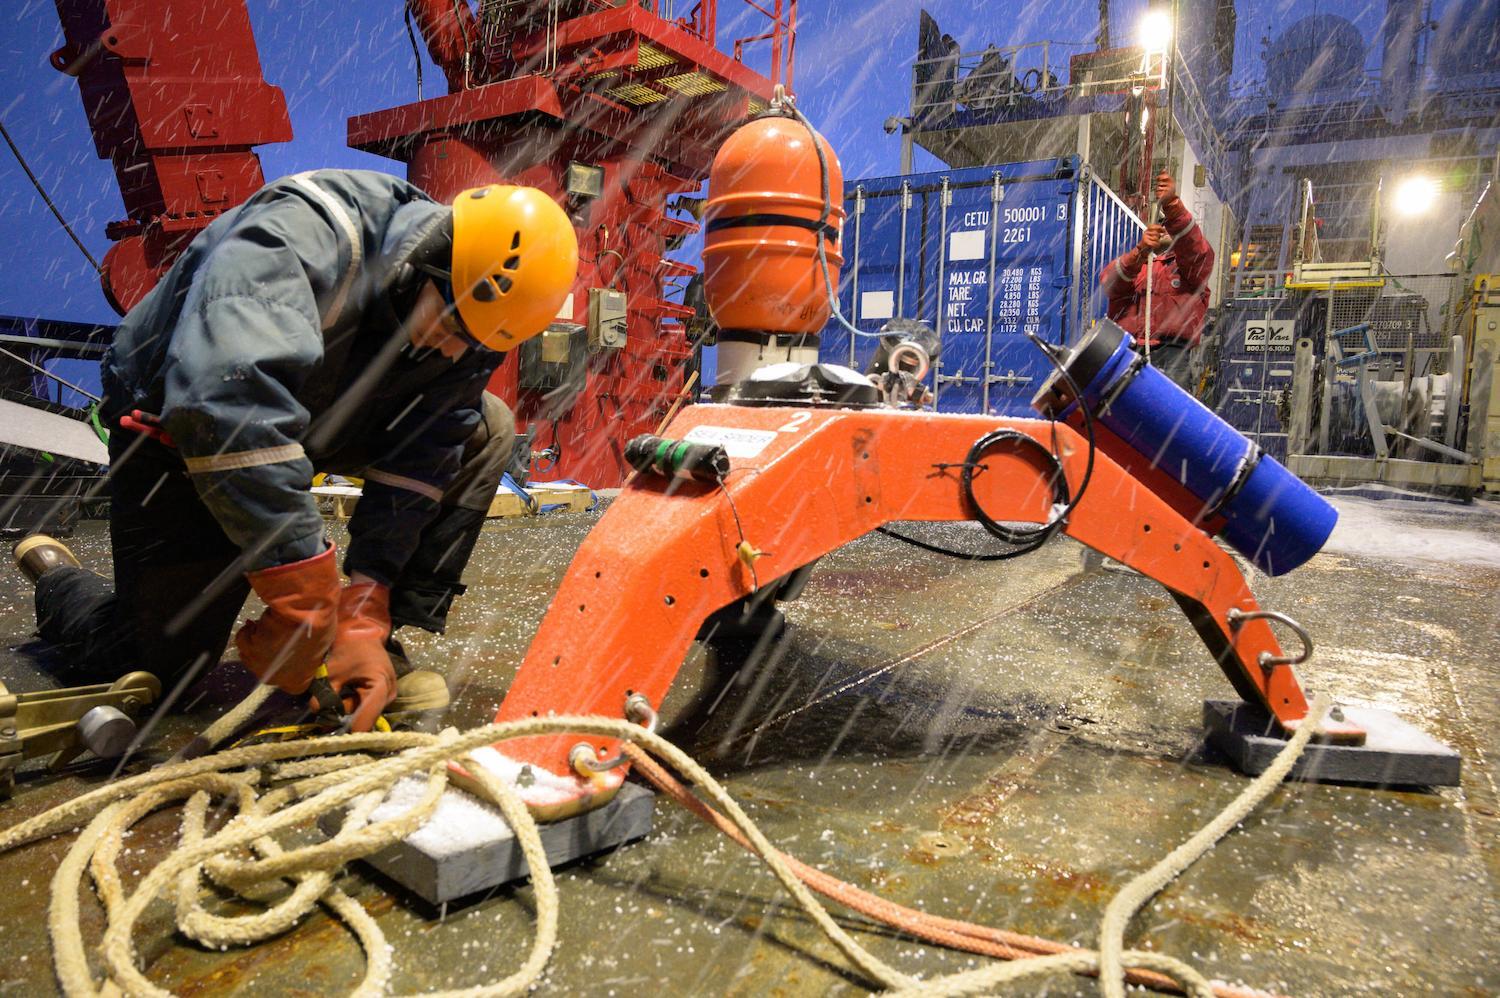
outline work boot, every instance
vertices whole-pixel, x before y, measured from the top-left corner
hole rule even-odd
[[[450,694],[444,677],[434,671],[413,669],[399,641],[393,638],[387,639],[386,648],[397,676],[397,696],[386,708],[386,715],[434,711],[446,708],[450,702]]]
[[[54,568],[65,566],[81,568],[81,564],[67,546],[53,537],[43,534],[32,534],[18,541],[13,548],[13,558],[20,571],[34,584],[48,571]]]

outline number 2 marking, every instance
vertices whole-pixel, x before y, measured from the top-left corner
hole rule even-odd
[[[810,420],[811,416],[811,412],[795,412],[787,423],[779,428],[779,432],[798,432],[802,426]]]

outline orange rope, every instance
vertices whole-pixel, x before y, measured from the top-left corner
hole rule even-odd
[[[783,852],[779,856],[809,888],[863,915],[902,932],[948,948],[1006,960],[1075,952],[1077,948],[1055,941],[922,912],[879,897],[807,865]],[[626,742],[621,749],[630,759],[634,770],[668,797],[748,850],[751,845],[727,818],[702,801],[639,746]],[[1166,975],[1147,970],[1127,969],[1125,976],[1130,983],[1173,993],[1182,993],[1181,985]],[[1266,992],[1217,983],[1212,987],[1217,998],[1267,998]]]

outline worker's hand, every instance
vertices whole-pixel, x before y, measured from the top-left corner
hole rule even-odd
[[[1164,224],[1157,223],[1147,227],[1137,244],[1136,251],[1142,255],[1164,251],[1170,244],[1171,237]]]
[[[339,588],[339,576],[332,543],[323,553],[307,560],[247,573],[251,586],[266,604],[266,611],[256,620],[245,623],[234,637],[242,663],[262,681],[296,695],[305,691],[334,639]]]
[[[1158,203],[1164,207],[1178,196],[1175,182],[1169,172],[1164,170],[1157,175],[1155,182],[1155,196]]]
[[[385,646],[392,629],[389,608],[390,592],[388,587],[377,582],[356,580],[345,587],[339,597],[337,631],[327,663],[330,684],[342,697],[345,711],[352,714],[352,730],[369,731],[395,697],[397,677]]]

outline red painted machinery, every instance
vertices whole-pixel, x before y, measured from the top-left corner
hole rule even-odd
[[[407,162],[410,180],[442,200],[467,187],[499,180],[539,187],[569,207],[579,228],[580,270],[576,291],[554,329],[497,374],[491,388],[515,405],[519,420],[537,430],[537,442],[561,447],[560,473],[600,485],[616,485],[629,470],[622,455],[625,440],[656,428],[683,390],[691,351],[683,326],[694,311],[667,298],[668,281],[689,279],[697,268],[667,258],[668,249],[697,230],[696,223],[667,213],[669,197],[698,190],[715,150],[732,129],[767,104],[774,84],[789,76],[795,25],[795,0],[779,0],[770,12],[771,29],[763,35],[737,41],[733,58],[715,48],[717,9],[714,0],[701,0],[684,18],[672,18],[659,0],[615,4],[592,0],[480,3],[478,15],[450,0],[412,0],[411,6],[434,59],[445,71],[452,94],[354,118],[349,123],[349,145]],[[765,39],[772,43],[771,80],[740,62],[745,42]],[[576,403],[556,413],[547,396],[570,378],[581,387]]]
[[[66,42],[49,57],[54,68],[76,78],[99,156],[112,162],[128,218],[110,223],[106,231],[115,244],[103,260],[102,287],[111,305],[123,314],[143,297],[191,239],[221,213],[244,201],[265,183],[254,145],[291,140],[292,131],[282,91],[264,81],[248,15],[243,2],[206,3],[194,0],[55,0]]]
[[[491,388],[513,405],[521,425],[562,456],[554,472],[608,487],[624,478],[623,443],[660,423],[684,389],[692,352],[683,324],[694,312],[668,296],[697,270],[666,255],[697,229],[696,221],[668,211],[668,199],[700,187],[714,151],[732,129],[767,104],[774,84],[790,82],[797,0],[751,3],[752,17],[765,17],[769,30],[734,40],[732,56],[717,49],[717,0],[700,0],[677,18],[663,0],[477,0],[408,0],[409,8],[451,93],[349,120],[349,145],[405,162],[410,180],[442,200],[467,187],[498,181],[536,186],[564,203],[578,226],[581,260],[576,290],[554,327],[499,370]],[[55,0],[68,42],[52,56],[54,66],[77,77],[100,156],[112,160],[130,218],[108,228],[117,243],[105,260],[103,284],[112,304],[123,312],[140,299],[196,232],[264,182],[253,145],[292,138],[282,94],[263,80],[244,0]],[[769,74],[757,73],[743,62],[747,44],[769,43]]]

